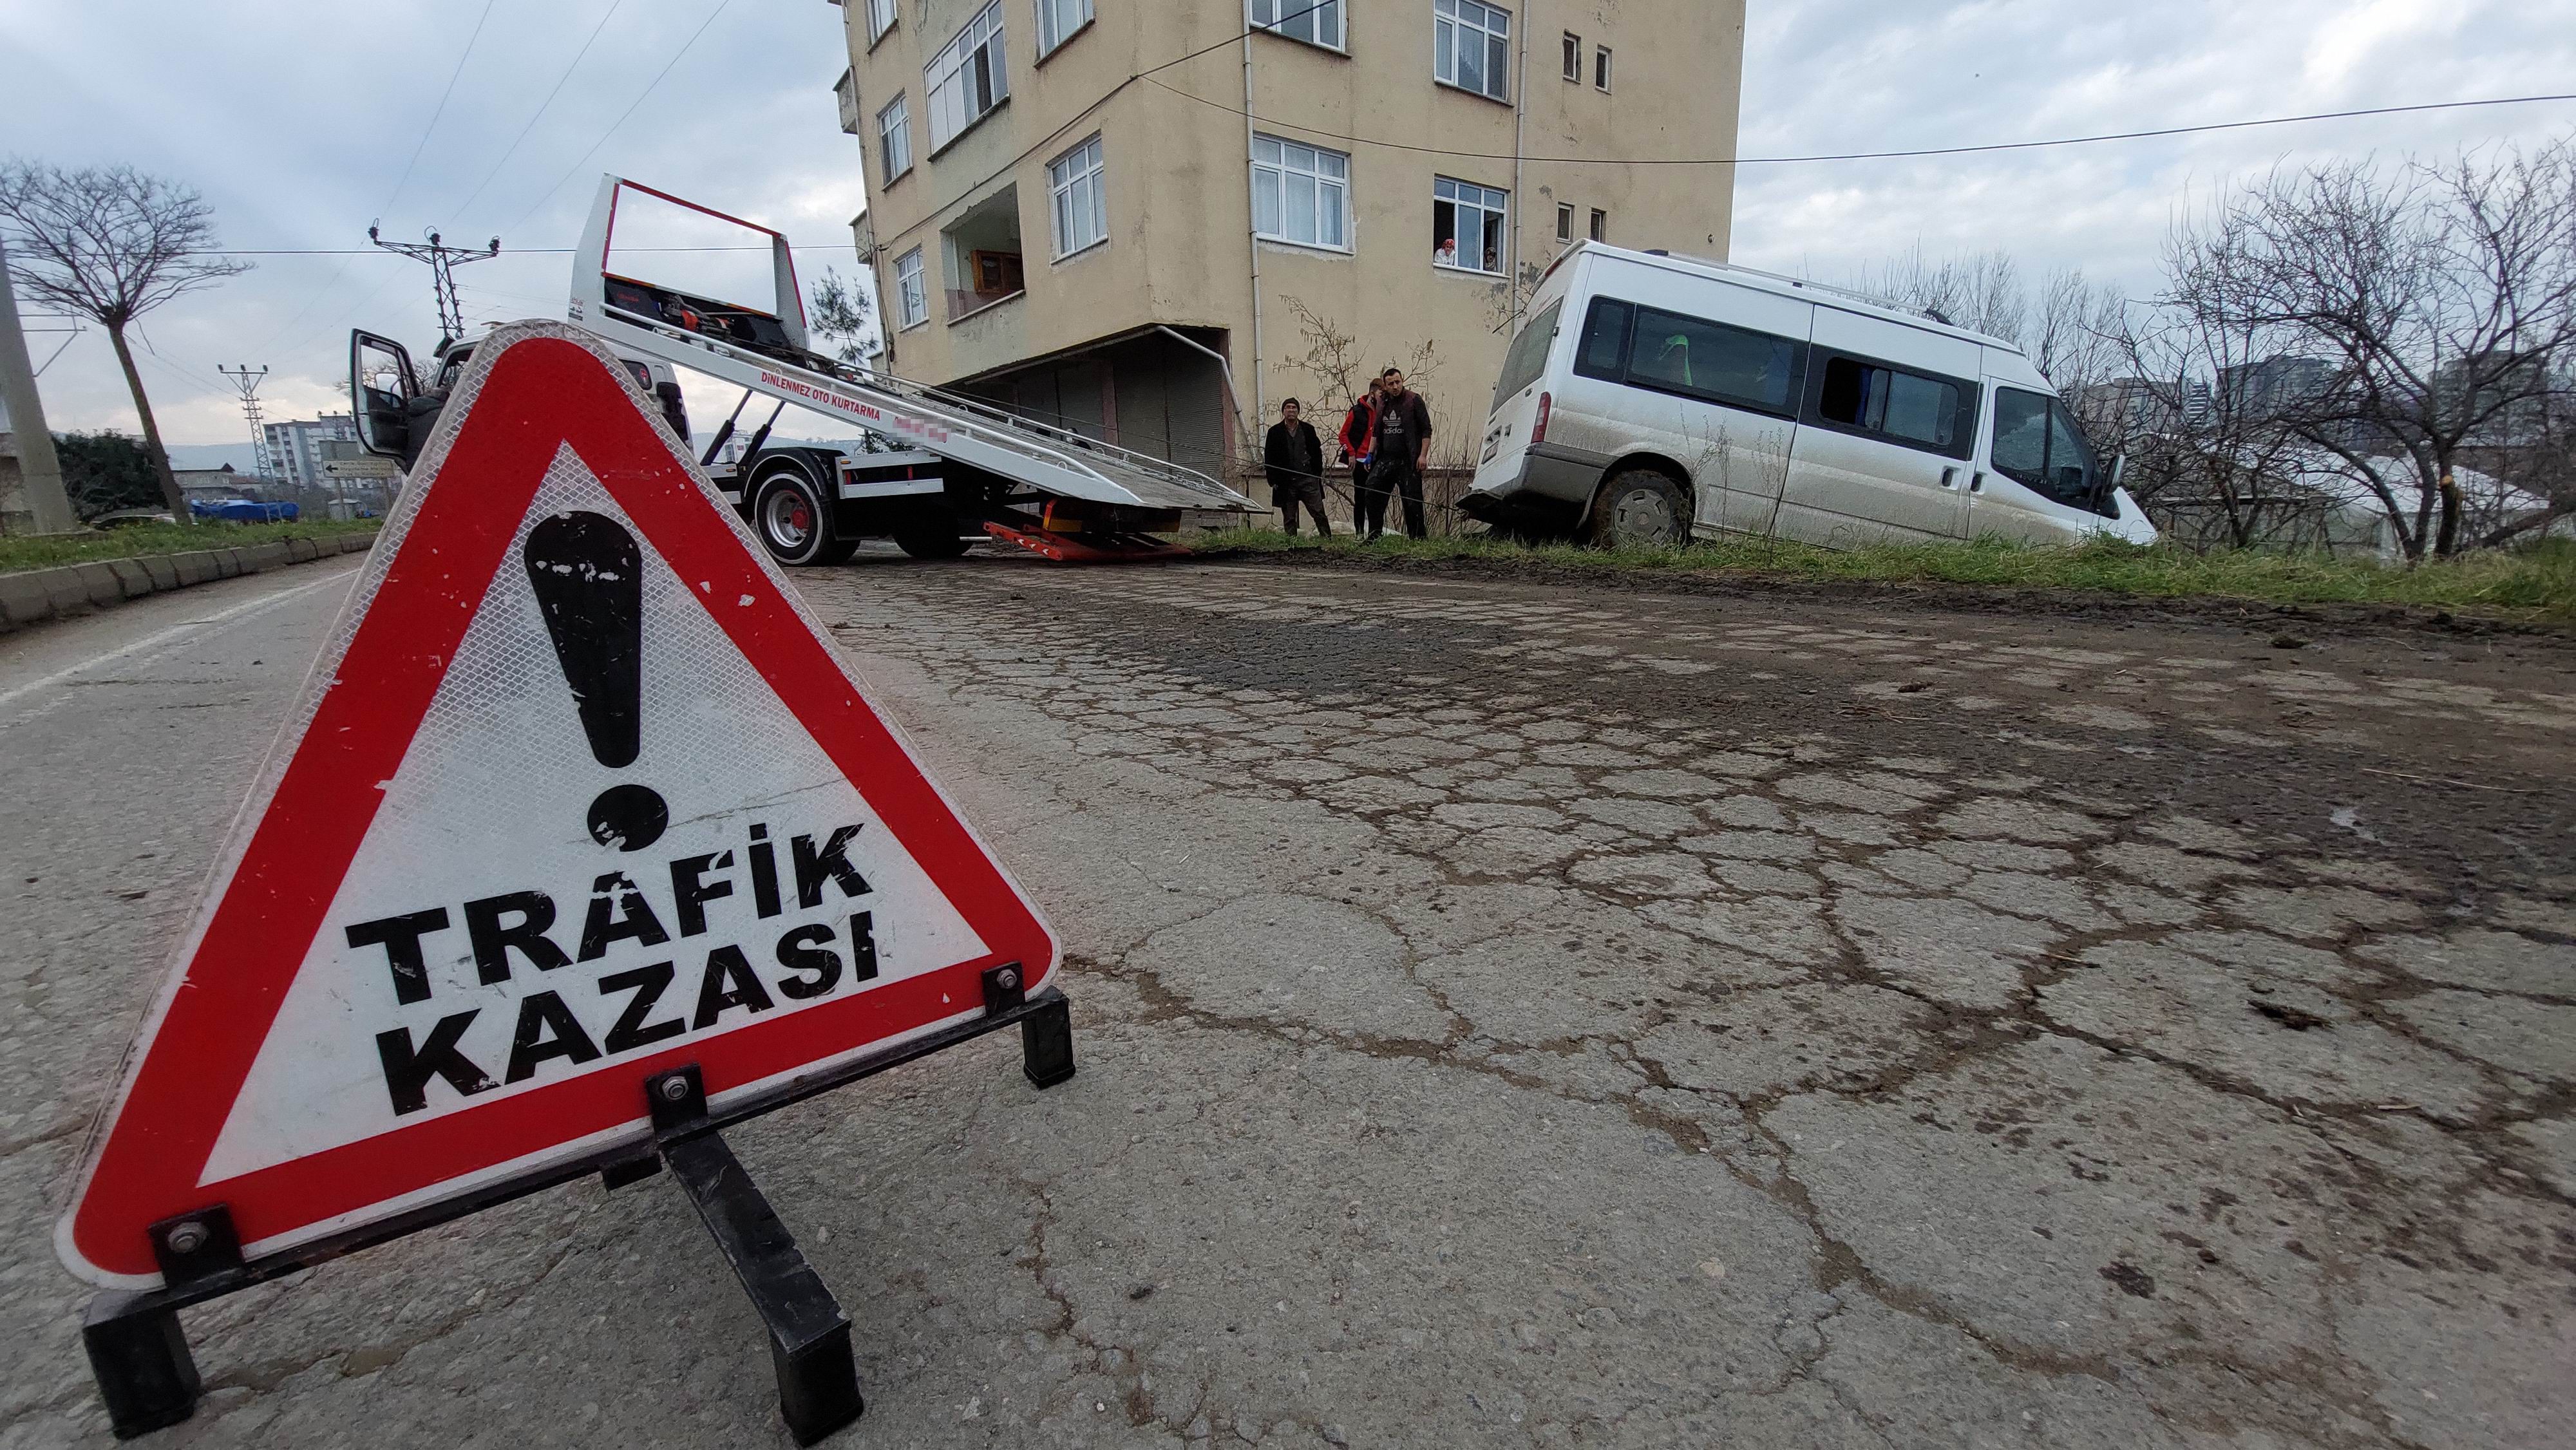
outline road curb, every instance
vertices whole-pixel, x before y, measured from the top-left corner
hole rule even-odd
[[[0,634],[49,620],[90,612],[138,598],[226,578],[361,552],[373,546],[375,532],[312,539],[294,538],[253,545],[76,563],[45,569],[0,574]]]

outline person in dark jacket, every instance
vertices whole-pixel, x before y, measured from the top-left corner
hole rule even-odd
[[[1312,425],[1302,421],[1300,401],[1292,397],[1282,404],[1280,421],[1269,430],[1265,442],[1265,465],[1275,505],[1283,514],[1287,533],[1294,537],[1299,531],[1298,506],[1302,503],[1313,518],[1320,536],[1329,538],[1332,532],[1325,513],[1322,477],[1324,463],[1321,441]]]
[[[1364,538],[1374,538],[1382,531],[1387,495],[1375,486],[1371,467],[1381,380],[1371,379],[1361,397],[1354,399],[1347,413],[1339,437],[1342,459],[1350,468],[1354,497],[1353,530]]]
[[[1426,402],[1406,388],[1403,372],[1391,368],[1384,376],[1374,438],[1372,481],[1382,492],[1402,495],[1406,534],[1413,539],[1426,539],[1422,469],[1433,429]]]

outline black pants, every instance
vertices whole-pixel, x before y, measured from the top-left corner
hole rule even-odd
[[[1299,505],[1303,505],[1314,521],[1319,535],[1328,539],[1332,533],[1326,512],[1323,486],[1320,478],[1307,477],[1287,482],[1274,482],[1272,490],[1275,507],[1283,513],[1287,533],[1293,536],[1299,532]]]
[[[1373,464],[1355,461],[1351,466],[1354,500],[1353,531],[1365,537],[1373,537],[1382,531],[1388,500],[1388,496],[1378,484],[1378,472]]]
[[[1405,533],[1414,540],[1427,538],[1423,485],[1420,473],[1410,459],[1378,460],[1371,465],[1371,480],[1376,490],[1376,511],[1382,519],[1390,495],[1400,495],[1403,503]],[[1369,533],[1376,534],[1379,530],[1373,525]]]

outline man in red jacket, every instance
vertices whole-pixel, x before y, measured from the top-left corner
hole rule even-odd
[[[1373,486],[1372,459],[1380,383],[1372,378],[1363,395],[1352,402],[1338,438],[1343,459],[1350,467],[1354,494],[1353,531],[1367,539],[1375,538],[1382,531],[1387,495]]]
[[[1404,502],[1405,528],[1408,538],[1427,538],[1421,470],[1433,429],[1426,402],[1406,388],[1402,370],[1390,368],[1383,377],[1376,422],[1371,470],[1373,484],[1384,494],[1400,493]]]

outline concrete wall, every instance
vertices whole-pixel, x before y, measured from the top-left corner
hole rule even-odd
[[[931,317],[891,336],[893,370],[935,384],[959,383],[1160,322],[1221,335],[1244,409],[1268,414],[1290,393],[1339,412],[1341,383],[1394,363],[1412,366],[1449,452],[1469,457],[1515,313],[1512,283],[1432,266],[1434,178],[1443,175],[1512,193],[1510,235],[1522,296],[1554,256],[1557,203],[1574,204],[1579,239],[1595,206],[1609,212],[1609,241],[1724,258],[1731,226],[1732,168],[1514,161],[1512,155],[1630,159],[1731,155],[1737,128],[1743,13],[1742,0],[1526,0],[1512,10],[1529,52],[1515,107],[1434,83],[1432,0],[1360,0],[1351,7],[1346,54],[1267,34],[1250,37],[1255,111],[1264,131],[1350,152],[1353,249],[1341,253],[1252,240],[1243,42],[1131,83],[1130,74],[1240,34],[1241,0],[1095,0],[1095,22],[1041,61],[1029,0],[1004,0],[1010,100],[933,157],[922,65],[982,8],[971,0],[901,0],[899,24],[871,49],[861,4],[844,6],[862,117],[878,280],[893,324],[895,260],[922,247]],[[1017,190],[1029,292],[952,325],[939,229],[1006,186]],[[1109,222],[1108,243],[1065,259],[1054,259],[1046,164],[1098,132],[1104,142]],[[890,184],[882,172],[874,115],[901,89],[912,113],[914,166]],[[1500,158],[1440,157],[1324,138],[1334,132]],[[1561,80],[1559,36],[1569,30],[1584,36],[1584,80]],[[1593,88],[1592,49],[1606,42],[1616,53],[1613,91]],[[1341,366],[1308,356],[1343,338]]]

